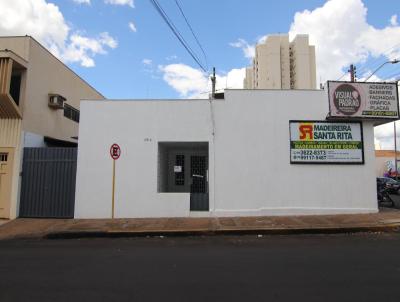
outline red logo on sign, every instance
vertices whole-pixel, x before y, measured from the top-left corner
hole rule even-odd
[[[110,154],[113,160],[117,160],[120,156],[121,154],[121,150],[119,145],[117,144],[113,144],[110,149]]]
[[[313,140],[313,126],[310,124],[300,124],[299,128],[300,134],[300,140]]]

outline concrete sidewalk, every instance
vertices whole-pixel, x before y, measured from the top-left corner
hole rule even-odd
[[[376,214],[327,215],[319,216],[281,216],[259,217],[191,218],[169,218],[107,219],[30,219],[22,218],[14,220],[0,226],[0,240],[23,238],[69,238],[92,237],[106,237],[160,235],[230,234],[283,234],[306,233],[331,233],[381,231],[393,231],[400,230],[400,210],[385,209]]]

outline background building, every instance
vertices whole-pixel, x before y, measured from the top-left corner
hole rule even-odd
[[[400,153],[399,151],[395,152],[397,153],[396,155],[394,150],[375,150],[375,154],[376,158],[375,160],[376,164],[376,175],[377,177],[381,177],[391,169],[392,173],[396,171],[395,164],[395,159],[397,155],[397,160],[400,160]]]
[[[105,99],[102,95],[66,66],[29,35],[21,37],[0,37],[0,218],[14,218],[17,214],[18,187],[23,147],[68,146],[76,146],[78,137],[79,110],[80,100],[84,98],[97,99]]]
[[[309,39],[308,35],[298,35],[289,43],[289,35],[272,35],[267,37],[265,43],[256,45],[255,56],[251,67],[246,68],[246,77],[244,80],[244,89],[316,89],[316,74],[315,51],[315,46],[309,45]]]

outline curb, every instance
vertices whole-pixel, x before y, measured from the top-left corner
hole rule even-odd
[[[164,236],[177,237],[200,236],[234,235],[290,235],[313,234],[334,234],[372,232],[396,232],[400,231],[400,224],[391,224],[371,226],[334,227],[299,228],[265,229],[219,229],[213,230],[205,229],[183,230],[158,230],[136,231],[72,231],[52,232],[42,236],[43,239],[68,239],[91,238],[118,238],[141,237],[151,237]]]

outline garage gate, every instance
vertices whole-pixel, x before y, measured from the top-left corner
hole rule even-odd
[[[74,214],[75,188],[77,160],[77,148],[60,148],[24,148],[21,187],[20,209],[19,214],[20,217],[42,218],[73,218]]]

